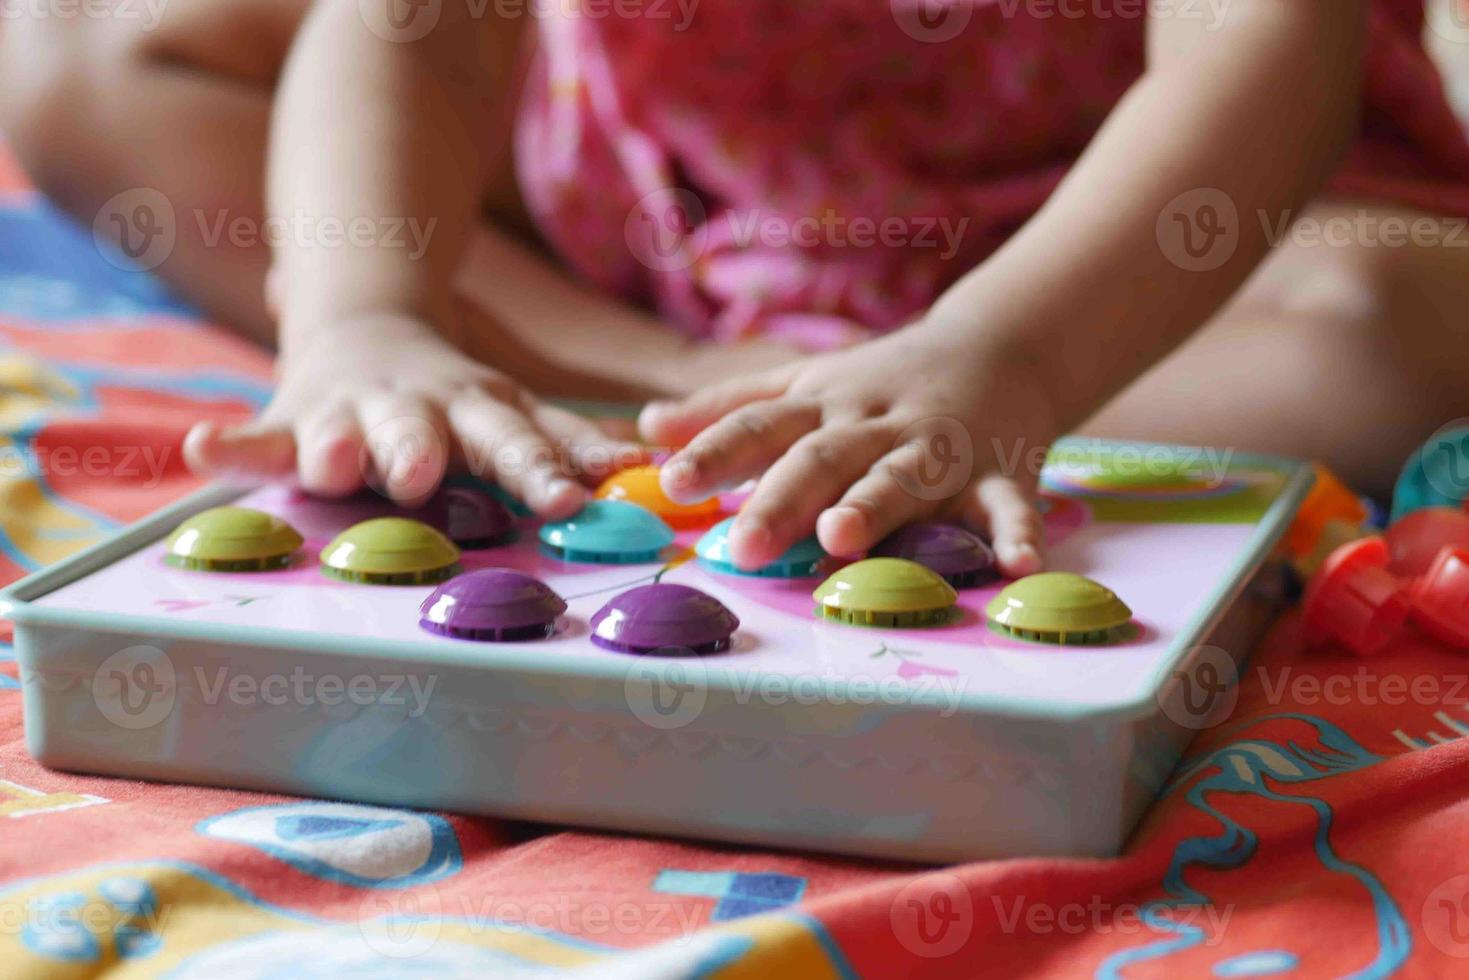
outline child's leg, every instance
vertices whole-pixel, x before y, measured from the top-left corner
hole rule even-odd
[[[177,242],[160,272],[186,297],[215,317],[262,339],[271,335],[262,291],[269,258],[263,243],[239,244],[227,234],[214,241],[193,214],[258,222],[262,213],[264,152],[272,87],[309,0],[170,0],[156,26],[141,16],[145,5],[128,4],[112,17],[14,19],[0,22],[0,124],[34,180],[61,205],[88,224],[115,195],[137,188],[154,188],[173,205]],[[123,222],[133,219],[124,199],[118,204]]]
[[[1280,246],[1239,297],[1216,321],[1108,405],[1084,429],[1091,434],[1270,451],[1325,460],[1361,489],[1386,496],[1405,457],[1440,425],[1469,415],[1469,235],[1460,221],[1428,217],[1403,208],[1333,202],[1316,205],[1305,218],[1347,236],[1349,244],[1308,243],[1301,237]],[[1418,230],[1418,242],[1393,246],[1380,243],[1405,228]]]
[[[118,194],[138,187],[158,190],[173,206],[178,241],[156,272],[215,319],[267,341],[275,334],[264,296],[269,254],[260,236],[215,234],[238,218],[259,229],[264,213],[263,171],[272,91],[309,0],[171,0],[157,26],[132,17],[0,21],[0,123],[31,175],[52,197],[87,224]],[[754,342],[731,352],[691,343],[643,312],[580,286],[504,228],[522,231],[530,225],[520,208],[508,152],[487,182],[484,203],[499,225],[487,221],[476,238],[461,279],[462,330],[456,340],[468,353],[544,393],[609,398],[686,394],[706,382],[785,361],[795,352],[776,343]],[[519,33],[506,31],[506,60],[515,59]],[[513,291],[485,287],[514,282]]]

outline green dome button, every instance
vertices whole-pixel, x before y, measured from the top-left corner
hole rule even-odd
[[[842,568],[827,579],[813,594],[823,617],[853,624],[887,627],[908,627],[932,625],[946,621],[958,594],[941,576],[924,566],[905,559],[880,557],[863,560]]]
[[[992,627],[1023,639],[1058,644],[1089,644],[1110,642],[1120,638],[1122,628],[1131,623],[1132,611],[1110,589],[1090,579],[1072,573],[1052,572],[1029,576],[1006,587],[987,605],[986,614]]]
[[[437,583],[452,577],[458,570],[459,549],[442,533],[422,522],[402,517],[382,517],[358,523],[339,534],[320,554],[323,574],[347,581],[371,584],[396,585]]]
[[[282,519],[261,511],[242,507],[224,506],[202,511],[180,524],[167,538],[166,563],[175,567],[193,570],[233,572],[262,571],[283,568],[290,564],[291,555],[304,543],[301,535]]]

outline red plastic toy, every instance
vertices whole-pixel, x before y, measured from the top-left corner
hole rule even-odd
[[[1412,590],[1413,622],[1423,632],[1444,643],[1457,647],[1469,647],[1469,549],[1447,544],[1440,551],[1428,571],[1417,581]]]
[[[1389,555],[1385,538],[1373,536],[1348,543],[1332,552],[1308,587],[1302,614],[1308,642],[1322,644],[1335,641],[1361,656],[1373,656],[1401,635],[1412,606],[1403,582],[1388,569]]]
[[[1469,513],[1446,507],[1431,507],[1414,511],[1394,523],[1385,534],[1390,558],[1390,568],[1396,575],[1416,578],[1429,571],[1446,545],[1469,549]]]

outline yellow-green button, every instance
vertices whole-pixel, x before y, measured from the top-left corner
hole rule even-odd
[[[302,536],[284,520],[262,511],[237,506],[223,506],[202,511],[180,524],[167,538],[166,562],[176,567],[194,570],[239,572],[278,569],[288,565],[292,555],[302,544]]]
[[[932,625],[948,620],[958,594],[941,576],[927,567],[905,559],[880,557],[867,559],[844,567],[828,578],[813,594],[823,617],[853,624],[888,627],[907,627]]]
[[[1119,639],[1132,617],[1131,609],[1110,589],[1084,576],[1061,572],[1047,572],[1026,577],[1007,586],[987,606],[986,613],[990,624],[997,629],[1028,640],[1066,644],[1104,643]]]
[[[321,553],[322,573],[344,580],[372,584],[396,585],[433,583],[446,580],[458,571],[459,549],[444,534],[422,522],[402,517],[381,517],[361,522],[343,531]]]

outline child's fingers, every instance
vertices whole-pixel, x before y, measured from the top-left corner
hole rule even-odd
[[[855,426],[826,427],[803,437],[766,472],[740,512],[730,535],[731,555],[737,567],[751,572],[778,558],[786,549],[809,533],[822,509],[832,503],[886,451],[889,440],[869,427]]]
[[[558,441],[571,459],[583,483],[594,486],[618,470],[648,462],[652,456],[645,447],[610,436],[594,422],[558,407],[533,402],[528,409],[531,419],[541,430]]]
[[[345,406],[336,406],[303,418],[295,424],[296,468],[300,485],[307,492],[322,496],[344,496],[361,488],[364,482],[361,457],[362,449],[362,433],[355,413]]]
[[[705,389],[680,401],[654,401],[645,406],[639,416],[639,429],[644,439],[653,445],[675,447],[687,445],[701,432],[731,412],[752,402],[776,398],[784,392],[788,383],[790,370],[780,370],[736,379]]]
[[[748,404],[723,417],[701,433],[664,465],[661,480],[663,489],[674,501],[693,502],[704,500],[759,473],[783,454],[800,438],[818,427],[821,422],[821,408],[817,403],[774,400]]]
[[[224,427],[212,422],[201,422],[192,427],[184,440],[183,451],[186,464],[196,474],[221,478],[270,479],[289,475],[294,468],[296,451],[294,438],[288,426],[256,420],[242,425]]]
[[[356,407],[364,438],[364,447],[389,497],[396,501],[413,503],[424,500],[438,487],[447,469],[449,456],[447,435],[440,410],[421,397],[386,392],[363,397]]]
[[[930,516],[941,503],[915,490],[923,486],[919,470],[924,463],[923,454],[902,446],[881,456],[861,479],[851,485],[836,504],[822,513],[817,520],[817,535],[824,549],[835,555],[850,556],[865,552],[893,531],[910,522]]]
[[[493,478],[543,518],[558,519],[572,515],[588,502],[589,492],[573,476],[551,442],[519,409],[487,397],[455,399],[448,407],[448,424],[461,443],[471,471],[480,476]]]
[[[982,529],[987,527],[1001,571],[1012,577],[1022,577],[1042,570],[1043,519],[1035,505],[1032,493],[1012,478],[992,474],[982,479],[972,490],[972,501],[965,511],[970,524]]]

